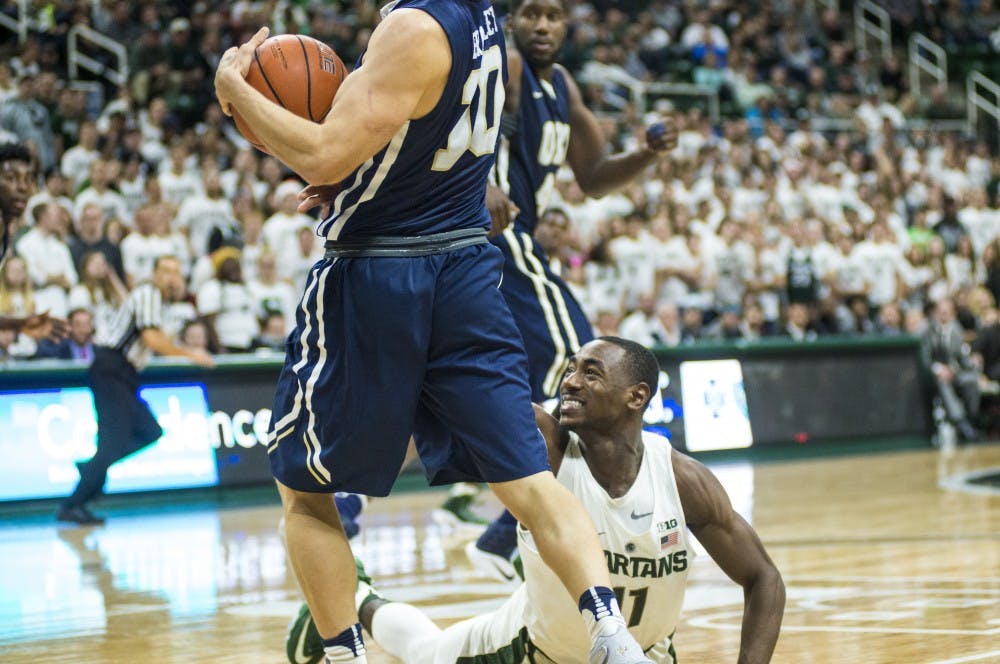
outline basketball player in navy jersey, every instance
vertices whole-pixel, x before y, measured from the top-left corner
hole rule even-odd
[[[506,59],[503,35],[487,0],[402,0],[387,7],[360,65],[345,80],[321,125],[301,118],[269,101],[245,81],[255,49],[269,34],[264,27],[248,42],[223,54],[214,80],[220,104],[227,113],[238,112],[265,147],[311,185],[341,184],[341,190],[317,231],[326,238],[326,256],[310,270],[277,389],[267,450],[283,503],[287,551],[331,662],[365,662],[364,647],[354,602],[354,559],[331,495],[338,490],[385,496],[394,482],[412,432],[430,482],[485,481],[535,537],[542,556],[574,598],[589,629],[593,662],[648,662],[621,618],[593,525],[579,502],[554,479],[532,412],[525,353],[511,315],[498,289],[503,256],[486,238],[490,220],[485,203],[485,184],[494,159],[504,98]]]
[[[733,509],[725,489],[703,464],[673,450],[664,436],[643,430],[643,414],[658,381],[659,366],[651,351],[637,343],[614,337],[603,337],[585,344],[571,359],[561,386],[560,422],[536,406],[536,420],[546,439],[550,462],[560,482],[579,497],[597,526],[612,580],[632,633],[655,663],[676,664],[672,639],[680,617],[688,576],[694,560],[692,532],[723,571],[743,589],[744,602],[738,662],[761,664],[770,660],[780,631],[786,592],[780,573],[750,525]],[[525,580],[497,610],[440,629],[415,606],[388,601],[375,591],[360,565],[357,601],[362,622],[382,648],[405,664],[453,664],[457,662],[552,662],[582,664],[580,641],[587,642],[582,627],[571,620],[575,609],[550,570],[540,561],[531,532],[519,531]],[[315,632],[308,629],[307,616],[300,616],[293,631],[301,637],[300,656],[292,661],[307,663],[309,653],[323,652]]]
[[[647,131],[646,146],[628,152],[608,154],[606,139],[595,115],[586,107],[581,93],[568,71],[555,61],[567,35],[568,0],[512,0],[508,23],[517,49],[508,51],[509,74],[499,153],[492,179],[497,186],[488,197],[495,226],[506,228],[493,240],[504,254],[502,293],[513,314],[527,351],[533,401],[541,403],[555,396],[569,357],[583,344],[594,338],[591,324],[566,283],[552,268],[544,249],[532,239],[537,224],[548,204],[559,168],[568,163],[584,193],[598,198],[632,181],[677,144],[677,129],[668,121]],[[516,520],[506,511],[465,551],[480,570],[499,578],[513,580],[515,573],[510,561],[516,547]],[[511,203],[518,211],[509,227]]]
[[[27,147],[19,143],[0,143],[0,228],[0,266],[2,266],[11,244],[11,228],[23,214],[35,184],[35,161]],[[0,330],[11,330],[28,335],[37,340],[46,337],[56,339],[64,337],[68,329],[65,320],[51,317],[46,313],[23,317],[0,315]]]

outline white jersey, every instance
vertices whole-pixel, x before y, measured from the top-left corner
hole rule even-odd
[[[627,493],[619,498],[611,498],[594,478],[582,454],[577,436],[571,434],[557,477],[581,502],[594,521],[604,552],[615,593],[630,631],[644,649],[663,643],[674,631],[680,615],[688,571],[695,550],[691,548],[672,466],[672,449],[667,439],[651,432],[643,432],[644,454],[637,478]],[[590,640],[577,606],[577,598],[571,598],[556,575],[545,565],[530,534],[519,527],[519,546],[526,582],[518,591],[525,593],[524,620],[532,642],[550,659],[561,664],[587,661]]]

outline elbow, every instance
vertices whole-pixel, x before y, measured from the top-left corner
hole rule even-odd
[[[583,177],[577,176],[577,183],[586,196],[594,199],[598,199],[609,193],[610,188],[602,185],[597,179],[585,176]]]
[[[303,156],[297,173],[303,178],[308,185],[320,185],[337,183],[344,178],[346,174],[340,175],[335,164],[331,163],[329,156],[325,156],[320,152],[313,151]]]

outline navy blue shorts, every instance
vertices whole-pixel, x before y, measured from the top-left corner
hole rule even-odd
[[[523,339],[528,358],[529,378],[533,400],[541,402],[556,396],[561,379],[570,358],[581,346],[594,338],[592,327],[581,307],[565,282],[551,270],[548,259],[543,250],[534,243],[530,234],[512,227],[493,240],[503,253],[505,260],[501,290]]]
[[[273,475],[283,484],[299,491],[324,492],[347,491],[376,496],[387,495],[396,479],[412,432],[428,478],[433,485],[464,481],[502,482],[529,476],[549,468],[544,442],[535,424],[527,375],[527,361],[515,323],[498,288],[503,256],[493,245],[485,243],[425,257],[373,257],[322,259],[312,268],[297,315],[297,325],[286,344],[286,361],[278,382],[268,447]]]

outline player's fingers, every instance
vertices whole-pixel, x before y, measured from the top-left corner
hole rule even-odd
[[[297,207],[297,212],[307,212],[321,203],[319,196],[312,195],[300,200],[300,202]]]
[[[263,42],[269,35],[269,29],[267,26],[263,26],[257,31],[251,39],[249,43],[253,44],[253,48],[255,48]]]
[[[219,68],[231,65],[235,59],[240,48],[233,46],[224,51],[224,52],[220,59]]]

